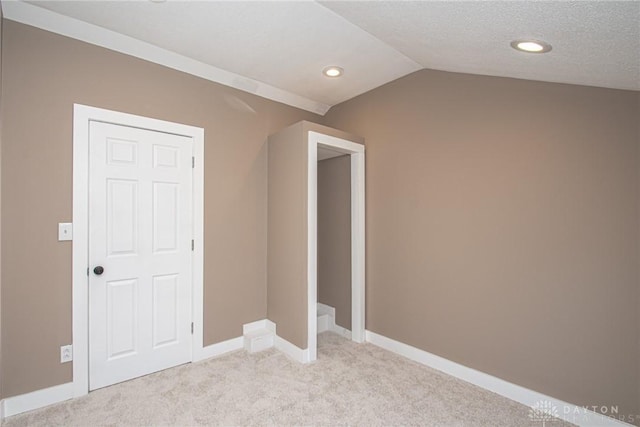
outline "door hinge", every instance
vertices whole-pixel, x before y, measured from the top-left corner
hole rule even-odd
[[[195,333],[194,332],[194,324],[192,321],[191,326],[191,334]]]
[[[195,157],[192,156],[192,168],[195,168]]]
[[[191,244],[191,248],[193,252],[195,248],[195,243],[193,239],[192,241]]]

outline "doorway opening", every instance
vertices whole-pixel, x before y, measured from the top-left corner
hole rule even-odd
[[[351,213],[350,156],[318,146],[318,197],[318,212],[317,219],[318,250],[317,259],[318,277],[317,281],[318,295],[317,332],[331,331],[351,340]]]
[[[317,356],[318,310],[318,246],[319,242],[318,227],[318,203],[319,197],[318,162],[330,159],[345,171],[348,165],[349,207],[350,215],[348,227],[342,227],[350,230],[349,236],[342,236],[340,244],[343,248],[346,241],[350,248],[345,252],[343,257],[334,253],[330,258],[339,261],[343,268],[341,274],[344,280],[344,266],[349,269],[350,280],[346,279],[350,288],[350,332],[343,326],[333,330],[360,343],[364,341],[365,335],[365,175],[365,159],[364,146],[353,142],[310,131],[308,141],[309,145],[308,174],[308,252],[308,339],[309,361],[315,361]],[[343,312],[347,311],[342,300]],[[345,212],[341,215],[344,221]]]

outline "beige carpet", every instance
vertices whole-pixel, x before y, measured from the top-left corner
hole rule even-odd
[[[5,427],[32,425],[96,426],[101,425],[339,425],[379,426],[402,425],[439,426],[542,426],[541,422],[532,422],[527,407],[398,356],[369,344],[356,344],[328,331],[318,336],[318,361],[310,365],[300,365],[273,349],[252,355],[240,351],[218,358],[174,368],[92,392],[87,396],[5,419]],[[562,426],[558,420],[545,425]]]

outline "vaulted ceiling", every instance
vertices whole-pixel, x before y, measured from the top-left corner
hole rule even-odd
[[[31,1],[2,0],[5,17],[134,55],[269,98],[323,114],[332,106],[422,68],[623,89],[640,90],[640,1],[464,1],[375,1],[220,2],[215,1]],[[545,40],[554,48],[546,54],[528,54],[511,49],[510,42],[522,38]],[[321,72],[326,65],[338,65],[346,70],[341,78],[326,78]]]

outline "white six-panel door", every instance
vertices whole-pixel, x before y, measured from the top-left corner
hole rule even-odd
[[[90,125],[89,174],[89,390],[95,389],[191,361],[192,247],[193,226],[192,203],[192,138],[124,126],[91,121]]]

